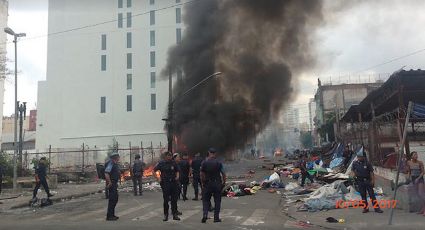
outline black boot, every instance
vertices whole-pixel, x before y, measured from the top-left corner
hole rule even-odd
[[[173,220],[181,221],[179,220],[181,220],[178,215],[174,214],[173,216]]]
[[[201,221],[202,223],[206,223],[206,221],[208,218],[207,217],[203,217]]]
[[[163,222],[164,221],[168,221],[168,214],[164,214]]]

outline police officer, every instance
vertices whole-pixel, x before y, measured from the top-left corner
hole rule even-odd
[[[36,199],[37,193],[40,186],[44,186],[43,187],[48,197],[49,198],[53,196],[53,194],[51,194],[49,189],[46,177],[47,177],[47,161],[46,157],[41,157],[35,170],[35,175],[36,185],[33,191],[33,200]]]
[[[191,163],[192,172],[193,178],[193,185],[195,196],[192,200],[196,201],[200,199],[198,199],[199,193],[199,185],[201,185],[200,174],[200,170],[203,159],[201,158],[200,153],[197,153]]]
[[[357,153],[357,160],[353,162],[352,169],[352,174],[354,174],[354,179],[358,186],[363,202],[364,207],[363,214],[369,212],[369,207],[367,199],[367,192],[372,200],[372,205],[376,207],[374,212],[380,213],[384,212],[376,204],[377,201],[374,192],[373,188],[375,183],[375,179],[372,166],[366,159],[362,150]]]
[[[154,168],[154,172],[160,171],[161,175],[159,179],[163,194],[163,200],[164,216],[163,221],[168,221],[169,211],[169,203],[171,200],[171,209],[173,217],[173,220],[181,220],[178,216],[177,204],[177,200],[179,195],[179,189],[178,185],[179,177],[179,169],[177,163],[173,159],[171,152],[164,152],[164,160],[160,161]]]
[[[211,207],[210,201],[212,195],[214,198],[215,207],[214,210],[214,222],[221,222],[219,216],[221,205],[221,198],[222,188],[226,181],[226,176],[224,172],[224,168],[222,164],[216,158],[216,151],[213,147],[208,150],[209,155],[208,159],[204,160],[201,166],[201,177],[203,194],[202,198],[203,202],[203,214],[202,223],[205,223],[208,218],[208,212]]]
[[[115,208],[118,201],[118,182],[120,178],[120,171],[118,163],[120,159],[119,153],[115,152],[111,154],[110,159],[107,164],[105,169],[105,173],[106,185],[107,186],[109,195],[108,200],[108,205],[106,221],[114,221],[118,220],[118,218],[115,214]]]
[[[187,154],[183,154],[182,158],[178,163],[180,171],[180,182],[182,194],[183,201],[189,200],[187,198],[187,188],[189,183],[190,165],[189,161],[188,160],[188,156]]]
[[[137,196],[137,185],[138,187],[139,195],[142,196],[142,181],[144,164],[145,163],[140,160],[140,155],[138,154],[135,155],[135,160],[132,167],[132,173],[133,189],[134,195]]]

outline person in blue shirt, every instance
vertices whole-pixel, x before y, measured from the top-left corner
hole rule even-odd
[[[118,202],[118,182],[120,178],[120,169],[118,163],[120,159],[119,153],[115,152],[111,154],[110,159],[107,163],[106,165],[105,172],[106,186],[108,189],[109,196],[108,197],[108,206],[106,220],[109,221],[115,221],[119,219],[115,214],[115,208]]]
[[[205,224],[208,217],[208,213],[211,206],[210,200],[212,196],[214,199],[214,222],[221,222],[221,219],[219,217],[221,206],[221,197],[222,189],[226,181],[226,173],[225,175],[223,164],[216,159],[216,151],[213,147],[208,150],[209,156],[206,160],[202,162],[201,169],[201,177],[203,196],[202,194],[203,206],[203,217],[201,222]]]
[[[181,192],[183,201],[184,201],[188,200],[187,195],[187,188],[189,183],[190,165],[189,161],[188,160],[188,156],[187,154],[183,154],[182,158],[178,163],[180,171],[180,178]]]
[[[200,170],[203,159],[200,155],[200,153],[197,153],[191,163],[191,166],[193,178],[193,185],[195,196],[192,200],[196,201],[200,200],[198,199],[199,193],[199,186],[201,185],[200,174]]]
[[[50,193],[49,187],[47,181],[47,167],[48,163],[46,157],[41,157],[35,169],[35,175],[36,185],[33,191],[33,200],[36,199],[38,191],[41,185],[44,189],[48,197],[49,198],[53,196],[54,195]]]

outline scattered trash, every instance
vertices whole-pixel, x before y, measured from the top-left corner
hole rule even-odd
[[[332,223],[337,223],[340,221],[332,217],[328,217],[327,219],[326,217],[326,221]]]
[[[276,189],[272,188],[271,188],[267,190],[269,191],[267,192],[272,193],[276,193]]]
[[[342,219],[342,218],[337,221],[340,223],[345,223],[345,219]]]
[[[281,195],[281,192],[280,191],[276,191],[277,194],[280,195]]]
[[[285,186],[285,190],[289,191],[294,190],[294,189],[299,187],[299,186],[298,184],[294,182],[291,182]]]

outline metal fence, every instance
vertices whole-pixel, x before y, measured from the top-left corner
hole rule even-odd
[[[50,163],[49,166],[49,173],[62,172],[83,172],[96,171],[96,163],[105,163],[110,153],[117,151],[120,155],[120,162],[123,168],[128,168],[134,160],[136,154],[140,155],[142,161],[149,165],[157,162],[163,152],[167,151],[167,147],[161,144],[158,146],[153,146],[152,143],[147,147],[131,146],[131,142],[126,148],[121,147],[115,148],[90,148],[86,145],[82,144],[80,148],[65,149],[53,148],[44,151],[34,150],[27,150],[22,153],[22,169],[30,170],[34,168],[34,163],[42,157],[46,157]],[[13,151],[6,152],[12,160],[13,155]],[[18,165],[20,165],[20,158],[18,155]]]

